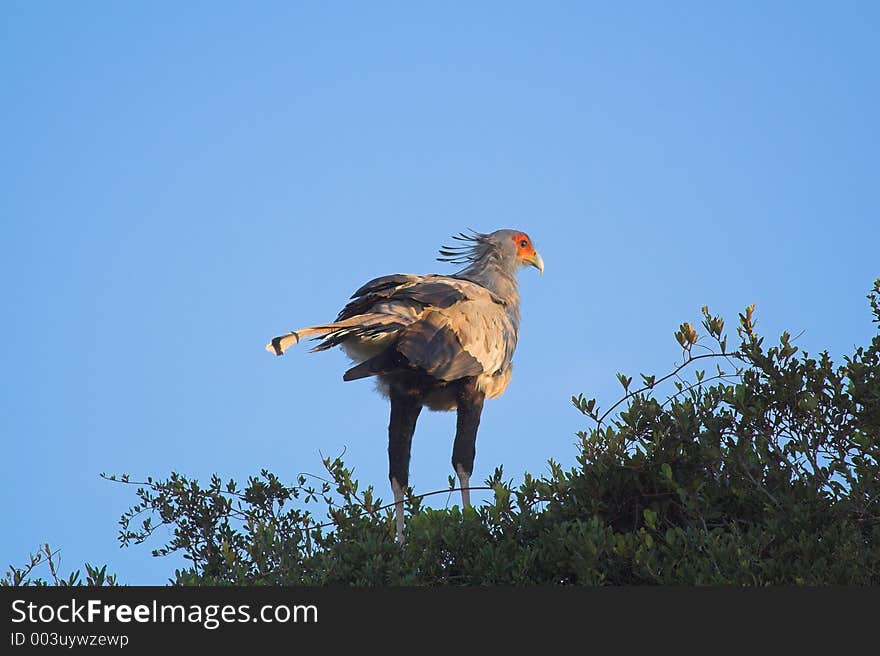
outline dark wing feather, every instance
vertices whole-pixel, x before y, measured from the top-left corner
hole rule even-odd
[[[416,283],[424,277],[413,274],[393,274],[376,278],[366,283],[352,294],[351,298],[354,299],[359,297],[384,291],[394,288],[398,288],[404,285]]]
[[[443,314],[436,312],[430,312],[423,318],[404,329],[395,349],[407,358],[411,364],[423,369],[429,374],[441,380],[450,381],[469,376],[477,376],[485,371],[479,361],[463,348],[461,342]]]
[[[450,284],[439,281],[429,281],[399,289],[393,295],[393,299],[410,300],[418,303],[426,307],[445,309],[467,298],[463,292]]]
[[[411,274],[395,274],[377,278],[368,282],[360,288],[351,296],[352,300],[341,310],[337,317],[336,322],[369,312],[370,312],[374,305],[390,298],[398,291],[418,284],[425,277]]]
[[[375,356],[365,361],[360,363],[346,371],[343,376],[343,381],[350,381],[381,374],[388,373],[407,367],[407,363],[399,353],[393,349],[388,349]]]

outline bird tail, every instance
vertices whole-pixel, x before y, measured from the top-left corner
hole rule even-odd
[[[265,347],[268,352],[272,352],[277,356],[281,356],[291,346],[298,343],[301,339],[312,336],[320,336],[330,332],[333,328],[326,326],[315,326],[292,331],[287,333],[273,338]]]
[[[311,350],[324,350],[338,344],[351,335],[366,331],[375,331],[386,323],[382,315],[364,314],[327,324],[308,327],[287,333],[273,338],[265,347],[268,352],[273,353],[277,356],[283,355],[288,348],[305,338],[312,337],[318,338],[325,337],[325,341]]]

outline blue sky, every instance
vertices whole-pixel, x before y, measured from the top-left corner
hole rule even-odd
[[[614,373],[664,372],[680,354],[671,333],[706,304],[735,324],[735,313],[751,302],[768,340],[787,328],[809,352],[827,348],[837,358],[874,333],[864,295],[880,272],[878,206],[880,10],[871,3],[584,3],[338,3],[332,7],[289,3],[81,3],[5,2],[0,9],[0,214],[2,222],[3,361],[0,563],[20,563],[43,541],[62,548],[64,569],[105,562],[128,583],[163,583],[180,561],[150,558],[149,548],[118,549],[116,520],[134,500],[133,490],[98,479],[101,471],[160,477],[174,470],[196,477],[244,478],[266,467],[289,481],[345,448],[358,477],[387,497],[386,404],[366,381],[342,384],[345,355],[294,350],[279,360],[262,351],[268,338],[285,330],[332,318],[353,290],[371,277],[394,272],[448,272],[435,250],[461,229],[519,228],[529,232],[546,262],[546,274],[522,271],[523,321],[513,382],[503,398],[487,404],[477,445],[476,477],[481,480],[501,463],[510,477],[546,472],[547,458],[573,463],[575,432],[587,425],[568,399],[580,391],[606,404],[620,393]],[[450,472],[454,416],[425,413],[414,440],[411,482],[420,492],[443,488]]]

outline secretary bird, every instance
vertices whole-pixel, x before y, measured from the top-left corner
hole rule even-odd
[[[475,443],[485,397],[498,398],[509,385],[520,320],[520,302],[516,277],[517,269],[529,264],[543,273],[544,264],[527,233],[505,229],[489,233],[474,232],[453,237],[462,245],[441,248],[438,260],[466,266],[454,275],[394,274],[374,279],[357,290],[333,322],[300,329],[274,338],[265,349],[279,356],[306,336],[322,341],[310,350],[321,351],[340,345],[356,364],[342,376],[347,381],[376,376],[378,389],[390,400],[389,446],[389,476],[394,497],[397,542],[404,542],[404,494],[408,485],[411,441],[422,406],[435,410],[457,410],[457,425],[451,462],[459,480],[463,507],[470,506],[470,481],[475,455]]]

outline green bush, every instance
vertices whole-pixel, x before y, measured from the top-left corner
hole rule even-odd
[[[674,334],[683,352],[682,364],[664,377],[642,374],[636,387],[629,376],[617,374],[624,393],[619,403],[601,412],[595,400],[579,396],[571,400],[591,424],[582,434],[575,465],[567,469],[551,460],[548,476],[528,476],[515,488],[498,469],[486,484],[494,499],[477,508],[440,510],[422,507],[422,497],[408,498],[407,543],[396,545],[391,510],[368,488],[362,491],[340,459],[326,459],[327,480],[315,482],[302,477],[291,487],[266,470],[242,488],[214,477],[206,488],[178,474],[137,484],[124,476],[108,478],[138,485],[138,504],[122,517],[122,544],[146,542],[158,526],[171,526],[174,536],[153,554],[183,553],[191,566],[174,574],[173,583],[187,585],[224,584],[349,585],[714,584],[755,585],[780,584],[880,584],[880,333],[836,366],[825,352],[814,358],[799,352],[787,333],[768,349],[756,331],[753,305],[738,317],[739,348],[729,351],[723,321],[703,308],[703,337],[687,322]],[[868,296],[874,319],[880,329],[880,279]],[[28,575],[15,577],[12,569],[6,583],[34,582]]]

